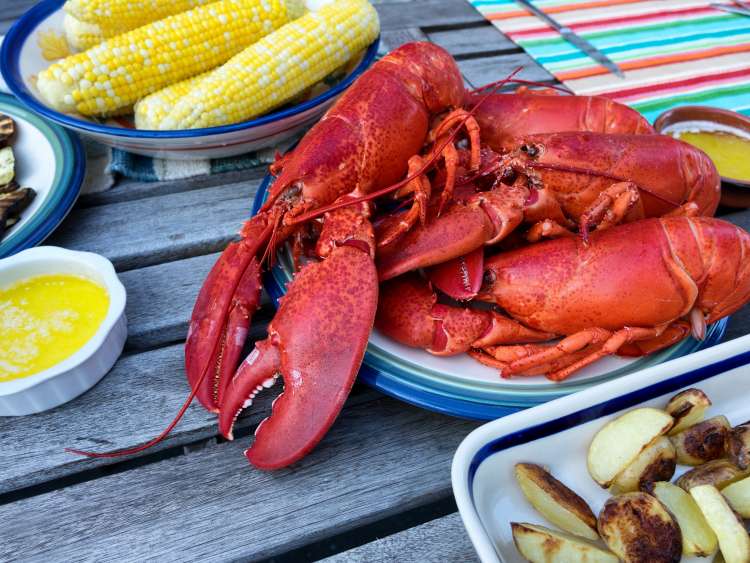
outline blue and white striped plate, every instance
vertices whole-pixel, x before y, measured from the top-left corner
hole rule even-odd
[[[606,358],[587,368],[568,381],[553,383],[542,377],[534,378],[500,379],[497,370],[482,365],[466,355],[447,357],[434,356],[424,351],[403,346],[373,329],[359,376],[362,381],[387,394],[415,405],[448,415],[481,420],[492,420],[518,411],[592,386],[691,353],[719,342],[726,328],[726,318],[709,327],[705,340],[701,343],[691,338],[658,353],[639,359]],[[286,285],[292,278],[291,256],[283,251],[273,269],[265,277],[265,288],[275,303],[285,292]],[[254,214],[265,200],[272,178],[269,174],[258,188],[253,207]]]
[[[61,127],[46,121],[27,109],[13,97],[0,93],[0,112],[8,115],[16,122],[16,133],[9,143],[13,147],[16,163],[16,179],[21,186],[33,188],[37,194],[33,202],[21,215],[21,220],[8,230],[0,242],[0,259],[41,243],[67,215],[78,197],[85,172],[85,156],[79,139]]]
[[[530,506],[518,489],[513,469],[517,462],[531,462],[546,466],[560,480],[583,497],[596,514],[610,495],[590,478],[586,465],[588,445],[596,432],[608,421],[635,407],[644,406],[664,408],[668,399],[681,390],[692,387],[702,389],[714,403],[706,416],[725,415],[734,426],[750,419],[750,404],[747,399],[750,381],[750,335],[742,337],[638,372],[633,374],[483,425],[465,438],[455,453],[452,466],[452,485],[458,508],[469,536],[483,563],[522,562],[513,544],[510,522],[527,522],[550,526]],[[678,475],[688,468],[680,467]]]

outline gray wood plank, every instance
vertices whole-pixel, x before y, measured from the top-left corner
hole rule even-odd
[[[379,15],[382,30],[389,30],[418,27],[422,29],[439,26],[465,25],[485,21],[482,15],[467,2],[450,0],[419,0],[410,2],[383,2],[375,5]]]
[[[77,473],[89,469],[118,462],[123,459],[89,459],[63,452],[64,447],[98,451],[119,449],[143,443],[156,435],[167,425],[190,392],[184,373],[183,348],[180,344],[121,358],[110,372],[93,389],[74,400],[53,410],[30,416],[5,418],[0,425],[0,442],[3,446],[0,456],[0,494]],[[218,434],[214,416],[195,402],[187,411],[182,421],[165,441],[144,453],[149,453],[214,437]],[[269,414],[271,401],[282,387],[277,386],[267,393],[260,394],[249,412],[238,421],[238,429],[252,427]],[[354,404],[374,400],[380,394],[367,388],[357,387],[349,403]]]
[[[449,562],[454,563],[479,561],[458,513],[454,513],[389,536],[385,537],[364,545],[321,560],[321,563],[399,563],[405,561],[425,563],[438,563]]]
[[[259,184],[257,179],[236,183],[95,207],[75,210],[69,215],[47,243],[77,250],[86,250],[102,254],[112,260],[118,270],[125,270],[222,250],[239,229],[243,221],[249,217],[253,197]]]
[[[328,435],[306,459],[290,468],[269,474],[249,468],[242,452],[249,439],[209,446],[199,451],[9,504],[0,507],[0,519],[3,523],[3,540],[0,544],[0,560],[48,561],[131,560],[223,561],[269,557],[436,500],[450,496],[450,463],[455,447],[478,423],[452,419],[384,398],[362,405],[346,408]]]
[[[518,52],[520,48],[487,21],[486,25],[480,24],[475,27],[438,31],[428,31],[426,35],[429,40],[443,47],[454,56],[480,55],[484,53],[496,54],[500,51],[509,52]]]
[[[115,186],[109,190],[92,194],[85,194],[80,197],[78,204],[79,208],[131,201],[138,199],[162,196],[187,191],[258,180],[266,174],[267,166],[261,166],[256,168],[240,171],[235,171],[219,174],[203,175],[190,178],[157,182],[143,182],[125,178],[117,179]]]
[[[554,77],[536,63],[525,52],[511,54],[468,59],[458,61],[458,65],[466,80],[474,87],[479,87],[492,82],[503,79],[518,67],[523,68],[515,77],[522,79],[543,82],[555,82]]]

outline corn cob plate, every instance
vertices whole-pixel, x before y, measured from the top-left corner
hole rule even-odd
[[[274,146],[313,124],[333,102],[376,58],[379,39],[370,45],[360,59],[343,78],[321,94],[300,103],[290,105],[258,118],[231,125],[197,129],[165,131],[138,130],[125,120],[96,121],[78,115],[59,113],[43,103],[34,87],[35,76],[50,65],[50,61],[45,60],[38,44],[39,35],[53,31],[63,37],[63,0],[42,0],[23,15],[8,32],[0,50],[0,71],[12,93],[37,113],[67,128],[109,146],[152,157],[179,159],[215,158],[239,155],[257,149]]]
[[[16,181],[22,186],[32,187],[38,193],[30,206],[22,212],[20,221],[10,228],[0,242],[0,259],[41,243],[65,217],[77,199],[85,172],[85,156],[79,139],[61,127],[43,120],[9,95],[0,94],[0,113],[8,115],[15,121],[16,131],[10,142],[15,154],[16,166]]]
[[[359,376],[360,380],[391,396],[430,410],[464,418],[491,420],[513,413],[521,409],[549,401],[694,352],[719,343],[725,331],[728,317],[709,326],[703,343],[690,338],[667,349],[643,358],[629,359],[618,357],[605,358],[583,370],[567,381],[555,384],[542,377],[528,377],[513,379],[501,379],[496,370],[480,364],[468,356],[438,357],[421,350],[401,345],[373,328]],[[287,283],[293,278],[290,252],[282,251],[276,264],[265,276],[264,286],[275,303],[285,293]],[[265,199],[273,178],[268,174],[258,189],[253,207],[253,214],[257,212]]]

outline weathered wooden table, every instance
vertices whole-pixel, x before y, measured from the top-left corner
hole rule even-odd
[[[63,446],[115,449],[143,442],[160,431],[189,391],[183,372],[183,342],[193,301],[211,264],[245,219],[264,169],[147,185],[123,179],[108,193],[83,197],[48,244],[102,253],[114,262],[128,291],[129,337],[125,354],[98,386],[71,403],[40,415],[0,419],[0,561],[163,560],[248,560],[301,561],[331,557],[330,561],[474,561],[476,557],[457,514],[450,487],[450,462],[457,444],[479,423],[455,419],[420,410],[357,385],[337,422],[313,453],[291,468],[270,474],[251,469],[242,453],[256,424],[268,413],[269,399],[260,395],[251,415],[240,420],[234,443],[218,440],[215,417],[193,405],[174,433],[161,445],[127,461],[87,460],[64,453]],[[553,79],[462,0],[421,0],[377,3],[387,49],[415,39],[429,39],[447,48],[457,59],[468,85],[481,86],[524,64],[522,77],[547,82]],[[33,0],[2,0],[0,34],[31,4]],[[733,317],[726,339],[750,332],[750,310]],[[267,305],[256,318],[253,337],[261,337],[272,311]],[[728,219],[750,229],[750,212],[727,214]]]

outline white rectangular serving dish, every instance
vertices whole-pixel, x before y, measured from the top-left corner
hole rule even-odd
[[[671,395],[692,386],[704,390],[713,403],[706,416],[724,414],[733,426],[750,420],[750,334],[723,344],[646,369],[574,394],[485,424],[468,435],[457,449],[452,466],[452,485],[459,511],[470,538],[483,563],[512,563],[524,561],[514,546],[510,526],[511,521],[536,523],[553,527],[530,506],[517,486],[513,469],[517,462],[532,462],[547,466],[552,474],[583,497],[597,515],[609,493],[597,485],[587,472],[586,461],[588,446],[595,433],[609,420],[637,406],[664,407]],[[683,561],[711,561],[704,558],[683,559]],[[678,475],[688,468],[678,467]]]

